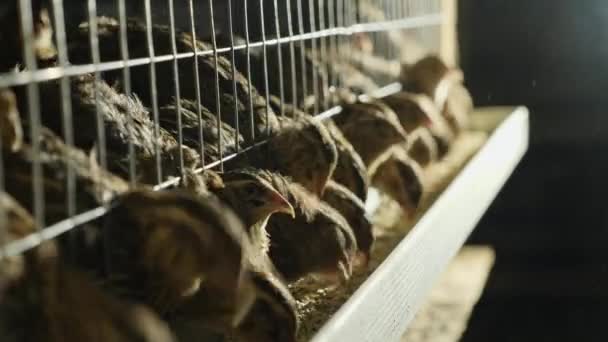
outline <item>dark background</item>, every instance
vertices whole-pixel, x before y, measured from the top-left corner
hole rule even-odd
[[[470,239],[471,244],[491,244],[496,247],[497,259],[482,298],[476,308],[463,341],[608,341],[608,211],[606,191],[608,187],[608,93],[608,3],[604,0],[497,0],[489,1],[459,0],[459,42],[461,50],[461,64],[477,105],[525,104],[531,111],[531,138],[529,151]]]

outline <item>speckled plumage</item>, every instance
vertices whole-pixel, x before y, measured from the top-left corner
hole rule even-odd
[[[236,74],[237,98],[241,105],[238,108],[238,122],[244,139],[249,142],[263,138],[267,132],[275,132],[277,128],[275,113],[270,109],[267,114],[266,102],[254,86],[249,87],[247,79],[238,70]],[[197,57],[201,95],[201,100],[204,106],[214,113],[220,112],[223,119],[234,127],[234,112],[233,99],[227,104],[220,99],[220,109],[216,106],[215,60],[212,54]],[[119,45],[119,28],[118,21],[112,18],[98,17],[100,54],[102,61],[121,60]],[[84,23],[68,37],[71,61],[76,64],[90,63],[88,23]],[[156,63],[158,102],[160,106],[173,102],[175,84],[172,63],[168,62]],[[127,34],[130,58],[149,57],[148,53],[145,24],[135,19],[129,19],[127,25]],[[180,95],[185,98],[196,99],[196,92],[193,62],[192,58],[178,59]],[[151,106],[150,89],[150,80],[148,66],[131,67],[132,89],[143,101],[147,106]],[[219,56],[217,60],[217,68],[219,79],[219,93],[232,96],[233,92],[233,80],[230,61],[224,56]],[[153,25],[153,34],[155,56],[171,54],[171,38],[169,26]],[[187,33],[177,32],[175,41],[178,53],[192,52],[196,45],[197,51],[212,51],[212,45],[201,41],[193,42],[191,35]],[[103,77],[119,82],[122,78],[121,72],[105,72]],[[249,108],[250,94],[253,108],[253,126],[251,125]],[[253,130],[255,137],[250,134]]]
[[[152,342],[171,342],[173,338],[165,323],[145,307],[122,301],[104,291],[86,275],[63,264],[53,241],[47,241],[21,255],[0,261],[0,330],[0,340],[5,341],[32,341],[69,342],[86,341],[99,342],[106,341],[129,342],[141,341]],[[5,194],[0,194],[2,207],[7,213],[8,242],[35,232],[33,220],[26,211]]]
[[[288,199],[295,211],[295,218],[280,213],[272,216],[268,221],[267,228],[271,242],[269,255],[281,275],[288,281],[293,281],[308,275],[316,275],[327,279],[334,283],[347,280],[352,272],[353,259],[357,250],[356,239],[352,230],[348,223],[339,212],[320,200],[300,185],[278,175],[268,175],[268,179],[275,188]]]
[[[384,153],[393,145],[407,140],[406,132],[402,128],[396,115],[390,108],[378,101],[364,103],[362,102],[344,104],[342,113],[334,117],[334,121],[351,144],[361,157],[364,163],[368,168]]]
[[[367,264],[370,256],[372,245],[374,241],[373,228],[372,224],[365,210],[365,204],[353,193],[347,188],[336,182],[331,181],[328,185],[323,197],[324,201],[339,212],[348,222],[353,232],[356,239],[359,252],[357,261],[361,261],[362,264]]]
[[[176,190],[160,192],[140,191],[131,192],[118,199],[115,207],[108,215],[105,221],[104,233],[109,249],[106,254],[110,287],[122,295],[151,306],[158,312],[173,318],[182,317],[200,320],[206,327],[220,331],[228,330],[235,319],[248,311],[256,296],[246,269],[246,261],[251,248],[245,231],[239,219],[224,205],[212,197],[203,198],[183,191]]]
[[[372,185],[376,187],[393,199],[399,204],[406,215],[411,218],[420,204],[424,191],[423,173],[419,165],[407,155],[406,151],[400,146],[395,146],[386,155],[383,161],[378,163],[377,167],[371,170]]]

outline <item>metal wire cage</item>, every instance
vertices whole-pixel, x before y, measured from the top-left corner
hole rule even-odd
[[[93,206],[80,196],[77,165],[63,160],[63,171],[45,175],[45,165],[50,157],[44,138],[48,120],[59,122],[54,132],[69,148],[84,149],[81,136],[86,135],[90,156],[103,170],[119,159],[124,170],[118,175],[127,178],[131,187],[141,182],[142,169],[154,175],[147,183],[159,191],[177,184],[188,166],[188,156],[181,146],[185,144],[184,129],[198,130],[196,171],[223,167],[223,163],[253,146],[264,143],[265,134],[256,137],[254,123],[255,87],[264,101],[266,116],[271,110],[271,94],[278,99],[277,115],[288,115],[285,108],[288,103],[307,109],[320,119],[339,114],[340,106],[334,106],[331,95],[342,87],[350,87],[348,66],[354,66],[383,87],[360,90],[380,93],[394,88],[386,82],[397,77],[401,62],[410,62],[420,56],[420,51],[437,51],[439,47],[440,0],[292,0],[288,1],[250,0],[195,1],[191,0],[148,0],[134,1],[10,0],[0,7],[0,13],[4,18],[0,38],[8,43],[3,66],[15,65],[0,72],[0,89],[11,88],[18,94],[18,107],[24,126],[24,139],[30,150],[30,165],[20,177],[28,179],[29,186],[19,190],[6,178],[11,169],[10,150],[6,145],[0,151],[0,192],[18,192],[24,206],[33,214],[39,232],[10,242],[5,228],[6,216],[4,208],[0,208],[0,257],[16,255],[103,216],[107,212],[110,198],[105,197]],[[118,102],[142,105],[151,123],[154,146],[149,164],[141,161],[137,134],[130,128],[140,119],[127,115],[125,119],[126,148],[114,150],[102,113],[103,82],[112,74]],[[159,116],[167,98],[175,103],[175,127],[173,137],[178,148],[174,157],[175,171],[166,169],[163,160]],[[227,116],[234,116],[235,127],[234,142],[220,138],[211,148],[202,126],[204,106],[209,107],[217,130]],[[75,102],[74,81],[88,78],[92,87],[90,103],[96,114],[91,131],[82,129],[84,118]],[[185,127],[181,113],[181,99],[191,100],[200,127]],[[109,21],[115,26],[118,40],[107,43],[105,39]],[[183,33],[206,44],[190,44],[190,51],[182,48]],[[40,48],[46,38],[53,62],[41,58]],[[169,41],[159,46],[157,37],[159,26]],[[241,104],[236,103],[243,86],[249,98]],[[134,38],[132,22],[138,22],[143,30]],[[58,187],[60,195],[50,197],[47,187]],[[63,217],[48,216],[49,209],[63,213]],[[80,41],[71,40],[73,31],[81,32]],[[59,108],[49,120],[49,108]],[[108,45],[117,52],[106,56]],[[183,89],[184,79],[188,79],[190,89]],[[247,120],[240,120],[241,111],[248,114]],[[240,128],[239,123],[249,121],[253,124]],[[49,83],[57,90],[48,92]],[[232,106],[225,98],[233,98]],[[239,140],[240,135],[252,138]]]

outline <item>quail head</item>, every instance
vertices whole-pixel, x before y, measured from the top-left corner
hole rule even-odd
[[[428,55],[411,65],[403,65],[401,73],[401,82],[404,88],[404,90],[416,93],[422,93],[427,95],[433,99],[438,104],[443,103],[437,98],[441,97],[445,98],[448,94],[439,94],[442,90],[437,88],[442,79],[450,72],[450,68],[443,62],[439,56],[435,55]]]
[[[0,128],[2,149],[12,152],[18,151],[23,143],[23,131],[17,106],[15,94],[9,89],[0,89]]]
[[[441,114],[434,103],[427,95],[404,92],[399,92],[383,98],[383,102],[393,109],[394,109],[402,125],[407,132],[411,132],[420,127],[426,127],[431,133],[438,147],[439,156],[441,157],[447,153],[450,145],[454,138],[454,133],[451,129],[447,121]]]
[[[140,190],[122,195],[106,219],[104,230],[106,245],[107,273],[113,287],[128,297],[148,304],[162,314],[172,314],[197,317],[210,328],[222,331],[232,325],[247,312],[255,296],[245,269],[245,261],[251,248],[245,231],[239,219],[226,207],[213,197],[202,198],[193,194],[176,190],[160,192]]]
[[[293,206],[295,213],[295,218],[283,213],[277,213],[271,216],[266,227],[270,237],[270,245],[269,256],[279,272],[288,282],[295,281],[307,275],[315,275],[334,284],[348,280],[352,272],[353,260],[357,251],[356,239],[352,230],[348,223],[340,213],[319,199],[300,185],[276,174],[267,174],[268,180]]]
[[[392,145],[406,141],[407,137],[406,133],[400,124],[395,112],[385,105],[377,101],[371,102],[360,102],[352,104],[346,102],[343,106],[343,111],[338,115],[334,116],[334,121],[344,135],[361,157],[365,165],[369,168],[371,164],[391,147]]]
[[[438,160],[438,146],[430,131],[425,127],[419,127],[411,132],[408,137],[408,142],[401,145],[406,151],[409,157],[416,161],[423,168]]]
[[[426,94],[430,97],[448,121],[452,129],[456,132],[466,128],[468,123],[468,116],[473,106],[472,99],[468,91],[462,83],[464,78],[461,70],[449,67],[436,55],[429,55],[410,66],[402,66],[401,81],[405,90],[413,92]]]
[[[21,21],[21,13],[18,0],[9,0],[4,2],[0,7],[0,19],[3,24],[0,30],[0,39],[3,43],[3,52],[0,56],[0,73],[9,71],[16,66],[25,64],[25,59],[22,54],[23,52],[23,37]],[[33,31],[33,54],[37,61],[38,67],[43,67],[51,63],[55,60],[57,53],[53,37],[53,29],[49,13],[50,5],[49,0],[32,0],[27,3],[31,7]]]
[[[270,172],[257,169],[250,168],[230,171],[222,174],[223,186],[218,189],[212,190],[223,202],[230,206],[243,222],[249,233],[254,250],[267,254],[269,243],[266,228],[267,222],[271,216],[276,213],[282,213],[292,217],[295,215],[294,209],[287,199],[277,191],[267,179]]]
[[[54,241],[44,241],[39,245],[20,254],[3,257],[0,261],[0,339],[10,341],[49,341],[53,342],[106,341],[133,342],[137,341],[158,342],[171,342],[173,338],[166,325],[147,308],[122,301],[104,291],[88,276],[63,264],[58,254]],[[0,204],[6,220],[1,223],[6,230],[6,240],[2,243],[8,243],[35,233],[34,221],[30,214],[5,193],[0,193]]]
[[[370,170],[372,181],[372,185],[385,193],[399,204],[405,214],[409,217],[413,217],[421,201],[424,191],[423,174],[421,168],[415,161],[408,157],[406,151],[398,145],[390,151],[389,151],[382,162],[378,163],[376,167]]]
[[[323,197],[324,201],[339,212],[348,222],[353,231],[357,243],[358,249],[357,257],[355,261],[360,265],[366,266],[369,260],[372,246],[374,241],[373,228],[372,224],[365,211],[365,204],[353,193],[348,189],[340,184],[332,181],[328,185]]]

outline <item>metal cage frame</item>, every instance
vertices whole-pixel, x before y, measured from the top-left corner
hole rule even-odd
[[[245,50],[249,62],[251,48],[263,48],[265,89],[261,91],[266,98],[266,106],[269,106],[267,49],[277,48],[279,80],[282,84],[286,70],[294,75],[298,69],[302,70],[304,89],[306,89],[306,66],[304,52],[305,43],[310,42],[312,54],[319,53],[324,61],[328,55],[342,59],[352,48],[351,37],[358,33],[376,33],[394,30],[420,29],[439,26],[442,21],[440,1],[408,0],[368,0],[386,14],[383,20],[363,20],[359,12],[361,0],[354,2],[346,0],[309,0],[309,32],[305,32],[304,0],[287,1],[288,35],[281,36],[277,0],[243,0],[245,44],[234,44],[234,0],[227,0],[231,47],[218,47],[215,37],[216,24],[214,12],[214,1],[207,1],[213,49],[200,51],[195,47],[192,52],[178,53],[175,44],[176,29],[174,9],[174,0],[167,0],[172,41],[172,54],[155,55],[152,39],[152,0],[144,0],[144,18],[147,29],[148,58],[130,58],[127,40],[126,22],[127,18],[126,0],[117,0],[120,40],[121,60],[101,62],[98,43],[97,0],[87,0],[88,22],[90,29],[89,40],[93,63],[74,65],[69,63],[64,2],[69,0],[51,0],[55,33],[58,66],[38,68],[34,52],[34,26],[31,0],[18,0],[23,43],[24,72],[0,74],[0,88],[23,86],[27,89],[28,117],[31,137],[38,137],[41,129],[39,83],[56,80],[60,82],[62,117],[65,129],[62,137],[67,145],[74,146],[73,111],[70,98],[70,77],[93,74],[96,81],[101,79],[101,72],[122,70],[124,94],[131,95],[131,67],[148,65],[152,103],[150,111],[158,130],[158,109],[155,64],[173,62],[176,104],[180,98],[178,60],[192,59],[196,84],[198,109],[200,114],[201,96],[196,56],[213,56],[216,63],[219,54],[228,54],[232,64],[233,81],[235,70],[235,51]],[[104,215],[110,208],[102,206],[80,213],[76,212],[76,184],[74,172],[67,166],[67,194],[66,205],[69,217],[50,224],[45,223],[45,208],[43,172],[39,158],[40,148],[38,139],[32,139],[33,214],[38,231],[26,237],[7,243],[4,228],[0,231],[0,258],[14,256]],[[259,7],[262,33],[260,41],[251,41],[249,36],[250,20],[247,16],[252,5]],[[237,152],[224,156],[220,140],[220,159],[202,166],[197,172],[216,167],[223,168],[223,163],[264,141],[239,149],[237,144]],[[102,167],[106,166],[106,148],[102,118],[97,114],[98,156]],[[315,103],[314,113],[319,121],[340,114],[340,106],[329,108],[328,103]],[[162,190],[177,184],[179,176],[162,182],[162,172],[157,147],[156,162],[158,181],[153,189]],[[274,37],[267,38],[264,21],[264,4],[273,7]],[[197,19],[201,22],[204,18],[196,18],[194,0],[184,0],[188,5],[190,34],[196,39]],[[129,139],[129,180],[131,185],[135,184],[136,164],[132,140]],[[333,75],[321,81],[325,89],[314,88],[314,94],[340,86],[340,80]],[[295,77],[292,77],[292,94],[280,93],[281,113],[288,97],[293,102],[297,100]],[[369,95],[381,97],[399,90],[399,84],[390,84]],[[215,81],[215,100],[220,109],[217,67]],[[181,118],[178,114],[178,144],[182,145]],[[4,191],[4,170],[0,163],[0,191]],[[291,56],[281,56],[282,45],[289,45]],[[397,51],[385,51],[385,57],[397,57]],[[301,57],[295,54],[294,44],[300,44]],[[180,167],[184,169],[183,155],[180,150]],[[251,88],[251,75],[248,62],[248,81]],[[217,123],[221,121],[221,111],[217,110]],[[0,218],[4,219],[5,212],[0,209]],[[346,51],[341,51],[340,45],[346,46]],[[202,136],[201,145],[204,150],[204,140]],[[296,17],[292,16],[293,9],[297,13]],[[236,81],[232,90],[236,93]],[[249,107],[250,117],[254,113]]]

